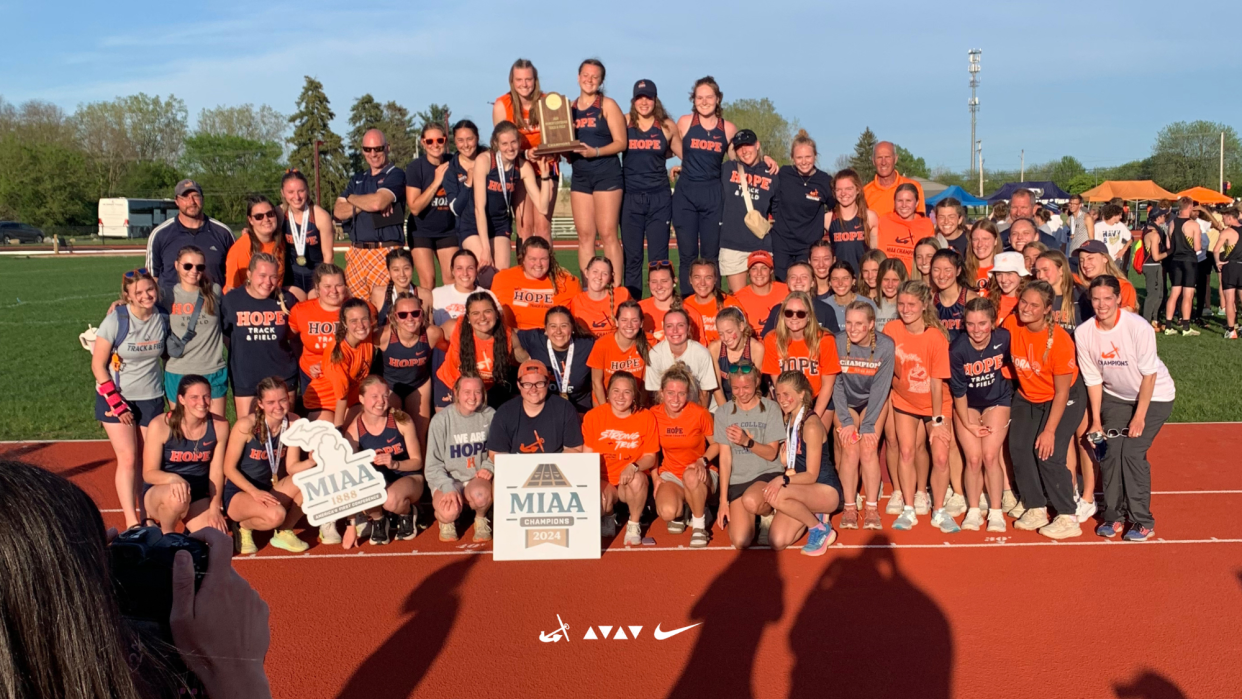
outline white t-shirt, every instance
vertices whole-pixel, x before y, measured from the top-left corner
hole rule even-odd
[[[1097,222],[1094,228],[1095,238],[1105,243],[1111,257],[1116,258],[1120,252],[1130,240],[1131,233],[1128,227],[1120,221],[1114,224]]]
[[[668,343],[665,339],[654,346],[650,351],[644,381],[646,389],[650,391],[660,391],[661,380],[665,372],[677,361],[684,362],[698,381],[700,390],[713,392],[718,386],[715,368],[710,352],[702,345],[692,340],[688,340],[686,348],[680,357],[674,357]]]
[[[1174,383],[1165,365],[1158,356],[1154,328],[1140,316],[1127,311],[1121,311],[1118,322],[1112,330],[1105,332],[1100,329],[1094,317],[1077,327],[1074,334],[1077,350],[1077,361],[1086,386],[1102,385],[1105,392],[1123,401],[1135,402],[1138,398],[1143,376],[1157,374],[1152,402],[1172,402],[1176,394]]]
[[[465,302],[471,292],[459,292],[453,283],[432,289],[433,301],[432,322],[436,325],[441,325],[452,319],[456,319],[465,314]],[[495,296],[490,290],[480,287],[476,287],[475,291],[485,291],[495,299]]]

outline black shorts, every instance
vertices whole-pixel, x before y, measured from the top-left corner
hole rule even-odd
[[[1175,287],[1193,288],[1196,286],[1198,261],[1194,259],[1170,259],[1167,274],[1169,275],[1171,287]]]
[[[403,401],[409,396],[419,390],[422,386],[426,384],[430,377],[426,377],[414,384],[402,383],[391,383],[391,390]]]
[[[135,418],[136,423],[142,427],[148,426],[152,420],[165,412],[165,398],[159,398],[133,401],[125,401]],[[101,396],[97,394],[95,404],[95,419],[104,423],[120,424],[119,418],[111,415],[106,400]]]
[[[190,488],[191,495],[190,500],[191,503],[201,500],[207,499],[209,496],[210,476],[205,474],[196,476],[194,475],[176,474],[186,481]],[[144,483],[142,493],[144,499],[147,492],[154,486],[148,483]],[[225,508],[227,512],[227,504]]]
[[[409,240],[409,247],[412,249],[426,249],[441,250],[459,247],[453,231],[448,231],[443,236],[431,237],[410,235]]]
[[[746,482],[734,484],[730,484],[727,489],[727,500],[731,503],[741,497],[747,489],[756,483],[768,483],[773,479],[779,477],[779,474],[769,474]]]
[[[1220,273],[1221,285],[1221,289],[1242,289],[1242,262],[1228,262],[1222,268]]]
[[[251,383],[251,380],[242,381],[238,381],[235,373],[230,372],[229,378],[234,397],[255,397],[257,390],[257,382]],[[281,377],[289,389],[296,395],[305,391],[300,384],[301,377],[297,374],[286,377]]]
[[[230,503],[234,496],[244,491],[226,478],[222,496],[223,508],[223,512],[227,516]],[[246,476],[247,480],[258,489],[263,491],[270,492],[274,489],[271,481],[262,482],[258,482],[253,479]]]
[[[373,466],[384,478],[386,487],[391,485],[402,478],[409,476],[423,476],[423,471],[400,471],[378,466]]]
[[[608,156],[595,160],[582,159],[573,165],[571,180],[571,192],[588,193],[623,190],[624,182],[621,164],[617,156]]]

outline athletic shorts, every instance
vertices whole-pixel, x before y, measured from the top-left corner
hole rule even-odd
[[[620,160],[615,156],[607,156],[594,160],[583,159],[574,164],[572,168],[571,185],[571,192],[588,193],[623,190],[624,180]]]
[[[211,387],[211,398],[216,399],[226,397],[228,388],[228,371],[226,367],[202,376],[208,380]],[[175,403],[180,382],[186,374],[176,374],[165,370],[164,381],[165,393],[170,404]]]
[[[223,507],[223,511],[227,517],[230,502],[234,496],[244,491],[233,483],[232,481],[226,478],[222,497]],[[247,480],[258,489],[263,491],[270,492],[274,489],[271,481],[261,482],[257,482],[247,476]]]
[[[190,503],[209,498],[209,493],[210,478],[207,474],[198,476],[180,474],[176,474],[186,481],[190,488]],[[147,492],[154,486],[148,483],[144,483],[142,493],[144,499]]]
[[[684,489],[685,485],[682,478],[668,471],[660,470],[659,477],[661,480],[676,484]],[[711,492],[717,492],[719,483],[719,475],[717,470],[709,468],[707,469],[710,476],[711,484],[709,490]]]
[[[1169,265],[1167,270],[1170,280],[1171,287],[1195,288],[1197,279],[1197,260],[1191,259],[1170,259]]]
[[[386,486],[390,486],[402,478],[412,476],[423,476],[423,471],[400,471],[378,466],[373,466],[384,478]]]
[[[148,426],[152,420],[165,412],[165,399],[161,397],[152,399],[130,401],[126,402],[138,425],[142,427]],[[120,424],[120,420],[110,414],[108,404],[102,396],[96,395],[95,410],[95,419],[104,423]]]
[[[1220,272],[1221,286],[1222,289],[1242,289],[1242,262],[1231,262],[1224,264]]]
[[[257,389],[257,382],[245,384],[239,384],[235,374],[229,377],[232,387],[234,397],[255,397]],[[305,390],[300,384],[301,378],[298,374],[286,377],[281,377],[288,388],[296,395],[300,395]]]
[[[723,275],[729,275],[742,274],[748,272],[747,261],[749,257],[750,253],[726,248],[721,248],[719,252],[719,257],[720,273]]]
[[[452,231],[448,231],[445,236],[441,237],[410,236],[409,241],[409,245],[411,249],[426,249],[441,250],[459,247]]]
[[[727,501],[731,503],[740,498],[754,483],[769,483],[772,479],[777,478],[780,474],[771,473],[752,480],[740,483],[732,483],[728,486],[727,493]]]

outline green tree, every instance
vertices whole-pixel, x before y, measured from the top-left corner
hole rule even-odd
[[[227,135],[238,136],[252,141],[284,143],[289,124],[288,117],[278,112],[270,106],[265,104],[257,107],[249,103],[233,107],[221,105],[213,109],[200,110],[194,134]]]
[[[799,127],[796,120],[791,122],[779,113],[769,98],[759,99],[740,99],[724,103],[722,107],[725,118],[735,124],[738,129],[749,129],[755,132],[765,153],[781,164],[788,164],[792,139]]]
[[[399,167],[403,167],[417,155],[418,151],[417,132],[414,126],[414,120],[407,109],[393,101],[387,101],[382,108],[382,119],[378,126],[386,135],[389,145],[389,156],[391,161]]]
[[[296,103],[298,111],[288,119],[294,126],[294,132],[286,142],[294,147],[289,156],[289,166],[304,172],[314,187],[315,143],[320,140],[320,177],[322,188],[318,204],[330,210],[331,204],[342,190],[349,175],[347,168],[348,164],[341,138],[331,130],[330,123],[335,117],[320,81],[306,75],[303,89]]]
[[[246,198],[252,194],[264,194],[276,201],[283,167],[280,161],[282,150],[278,141],[260,142],[232,135],[199,134],[186,139],[183,166],[187,174],[197,180],[204,190],[204,208],[209,215],[229,223],[237,223],[245,220]]]
[[[879,141],[875,134],[870,128],[866,127],[859,137],[855,145],[853,154],[849,159],[849,167],[856,171],[864,183],[871,181],[875,175],[875,170],[872,160],[874,148]]]
[[[384,116],[382,105],[368,93],[358,98],[351,108],[348,123],[352,127],[347,136],[351,171],[355,172],[363,170],[365,166],[361,150],[363,138],[366,132],[373,128],[381,128]]]
[[[1085,172],[1072,176],[1065,184],[1058,182],[1056,183],[1070,194],[1080,194],[1092,188],[1098,184],[1095,177]]]
[[[905,176],[913,177],[930,178],[931,172],[923,158],[914,156],[911,152],[898,144],[895,144],[897,159],[897,168],[898,172]]]
[[[1071,184],[1075,179],[1086,174],[1086,169],[1079,160],[1072,156],[1063,156],[1060,160],[1050,163],[1048,167],[1046,177],[1068,192]]]
[[[427,109],[416,113],[414,117],[414,123],[419,131],[429,124],[434,124],[446,129],[451,128],[451,108],[445,104],[443,105],[432,103]]]
[[[1164,127],[1157,135],[1150,160],[1150,175],[1157,183],[1169,190],[1175,192],[1201,185],[1214,190],[1219,186],[1221,137],[1224,133],[1225,180],[1236,180],[1242,169],[1242,144],[1234,128],[1224,124],[1200,120],[1192,122],[1175,122]]]
[[[86,169],[87,158],[80,150],[61,144],[24,140],[11,133],[0,137],[0,218],[18,220],[39,226],[88,225],[95,220],[90,176]]]
[[[110,101],[79,105],[72,119],[79,146],[88,156],[87,164],[92,170],[92,175],[100,182],[99,189],[109,194],[117,191],[119,183],[130,163],[138,161],[158,161],[174,167],[180,156],[187,131],[187,111],[183,101],[171,95],[166,99],[140,93]]]

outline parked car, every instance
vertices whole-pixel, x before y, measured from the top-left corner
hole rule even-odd
[[[0,221],[0,239],[6,245],[16,242],[26,242],[43,243],[45,237],[43,231],[28,224],[9,221]]]

